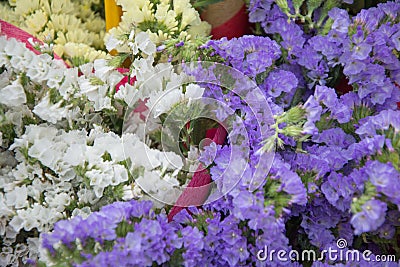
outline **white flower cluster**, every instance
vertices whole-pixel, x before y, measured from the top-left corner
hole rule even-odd
[[[132,112],[132,120],[127,120],[125,126],[143,138],[139,130],[144,130],[139,125],[146,123],[147,130],[150,129],[154,130],[161,127],[159,116],[166,113],[173,107],[180,103],[187,103],[189,108],[192,99],[197,99],[202,97],[204,89],[198,85],[193,83],[192,77],[188,76],[183,72],[178,73],[175,67],[169,63],[160,63],[153,67],[154,59],[150,55],[148,58],[135,59],[132,64],[133,68],[131,75],[136,77],[136,81],[133,85],[127,84],[119,89],[114,98],[123,100],[129,107],[134,107],[142,101],[146,101],[146,111],[141,114],[147,119],[145,120],[136,119],[140,116]]]
[[[139,87],[130,85],[122,86],[115,99],[115,86],[124,77],[102,59],[84,65],[79,68],[67,68],[62,61],[53,60],[48,54],[37,55],[14,39],[0,36],[0,235],[3,250],[0,254],[0,266],[17,265],[29,258],[37,258],[39,233],[51,230],[55,222],[63,218],[68,218],[79,215],[84,216],[106,204],[118,200],[126,200],[145,197],[138,183],[143,187],[144,191],[159,199],[177,198],[179,193],[173,186],[179,185],[177,176],[183,165],[181,158],[172,152],[164,153],[159,150],[150,148],[144,139],[134,133],[120,134],[113,121],[123,118],[121,111],[130,101],[128,96],[139,99],[165,90],[164,83],[159,79],[152,84],[152,89],[145,87],[151,91],[138,92]],[[155,71],[151,57],[133,63],[139,85]],[[174,79],[183,79],[169,68],[168,76],[172,87]],[[157,203],[160,208],[163,203]]]
[[[149,0],[139,0],[135,1],[125,0],[117,0],[117,4],[122,6],[123,13],[119,26],[111,29],[105,38],[108,50],[115,49],[119,52],[126,52],[130,51],[129,46],[129,40],[133,38],[131,32],[134,28],[137,38],[142,38],[139,32],[146,32],[153,43],[158,46],[164,41],[172,39],[178,39],[181,41],[192,41],[199,37],[206,37],[210,33],[211,27],[207,22],[201,20],[199,14],[192,6],[189,0],[162,0],[155,4]],[[117,46],[115,39],[120,41]]]
[[[134,133],[143,140],[147,140],[147,144],[152,145],[150,137],[155,133],[163,131],[161,116],[171,116],[172,120],[181,121],[189,121],[202,113],[205,107],[205,102],[196,100],[201,100],[205,89],[194,83],[193,78],[182,71],[178,71],[180,67],[175,67],[170,63],[160,63],[154,66],[154,57],[150,56],[146,58],[135,59],[132,64],[133,68],[131,76],[135,76],[136,80],[133,85],[127,84],[121,86],[119,91],[115,94],[115,98],[124,101],[126,105],[130,107],[132,111],[127,113],[124,125],[124,132]],[[194,170],[198,168],[198,151],[196,147],[190,146],[189,151],[188,158],[184,159],[185,170],[189,171],[189,178]],[[170,142],[178,142],[177,136],[170,136]],[[141,113],[135,112],[137,108],[141,109]],[[171,199],[177,196],[172,194]],[[167,129],[164,133],[169,134]]]
[[[0,3],[0,12],[2,15],[2,19],[19,27],[46,43],[50,43],[54,44],[54,52],[65,59],[70,64],[75,66],[94,61],[95,59],[106,58],[106,53],[100,50],[104,48],[105,22],[100,16],[92,11],[91,7],[96,1],[53,0],[9,0],[8,5],[4,3]]]

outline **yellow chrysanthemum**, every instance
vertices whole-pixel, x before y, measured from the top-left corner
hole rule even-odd
[[[73,43],[69,42],[64,45],[64,57],[70,60],[70,61],[75,58],[79,58],[80,60],[88,62],[92,62],[96,59],[104,59],[108,57],[106,53],[103,51],[98,51],[87,45],[82,43]],[[72,61],[68,63],[72,64]]]
[[[198,36],[204,36],[204,32],[211,32],[211,25],[208,23],[204,21],[201,21],[201,23],[197,25],[191,25],[187,31],[188,34],[195,38]]]
[[[174,0],[173,2],[173,6],[174,10],[178,15],[182,13],[185,9],[190,8],[191,8],[191,5],[189,0]]]
[[[66,0],[58,0],[56,1],[52,0],[50,6],[50,10],[51,14],[67,14],[71,15],[75,14],[76,10],[76,8],[74,4],[70,1]]]
[[[2,19],[22,28],[36,37],[47,43],[55,42],[54,50],[57,55],[66,55],[62,46],[69,42],[80,42],[98,49],[104,48],[105,21],[99,15],[94,13],[90,8],[94,5],[98,5],[101,0],[88,0],[84,1],[76,0],[9,0],[8,3],[0,3],[0,12],[2,15]],[[92,55],[87,58],[94,58]]]
[[[47,14],[43,11],[39,9],[40,10],[37,10],[31,15],[26,18],[25,25],[26,25],[25,30],[30,33],[33,34],[35,34],[41,31],[46,24],[48,20]]]
[[[50,17],[49,23],[49,27],[52,28],[57,31],[67,32],[73,30],[80,28],[81,22],[75,17],[71,15],[57,14],[52,14]]]
[[[28,0],[30,1],[22,0],[16,0],[15,5],[15,9],[14,11],[16,16],[19,16],[21,20],[22,20],[32,13],[39,9],[40,7],[40,0]]]
[[[102,18],[93,16],[90,20],[84,23],[83,24],[84,28],[85,28],[90,31],[97,33],[104,33],[105,26],[105,22]]]
[[[38,33],[37,37],[41,40],[46,43],[52,43],[54,42],[55,34],[54,29],[45,28],[45,30],[39,33]]]
[[[7,21],[11,22],[11,19],[12,15],[10,13],[10,9],[5,3],[1,3],[0,1],[0,14],[2,14],[1,17],[2,15],[1,19]]]

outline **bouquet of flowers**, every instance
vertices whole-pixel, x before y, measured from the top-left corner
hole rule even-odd
[[[1,242],[0,265],[77,266],[380,266],[397,266],[400,256],[400,110],[400,1],[388,2],[351,14],[346,9],[352,1],[322,0],[249,0],[246,9],[255,34],[236,38],[210,39],[210,25],[202,20],[189,0],[133,1],[117,0],[123,11],[120,25],[105,35],[106,49],[118,51],[117,55],[69,68],[50,53],[36,54],[15,39],[0,35],[0,228]]]
[[[108,55],[103,51],[104,45],[103,39],[105,34],[105,21],[100,15],[100,0],[81,1],[71,0],[36,0],[32,1],[16,0],[9,0],[7,1],[0,1],[0,7],[1,19],[13,24],[33,35],[50,46],[48,50],[54,51],[59,56],[63,58],[69,65],[78,66],[99,59],[104,59]]]

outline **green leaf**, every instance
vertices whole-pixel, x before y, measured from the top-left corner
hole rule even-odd
[[[107,62],[108,66],[113,67],[120,67],[128,57],[129,55],[128,53],[124,54],[125,53],[121,53],[116,56],[113,57]]]
[[[337,7],[340,5],[340,1],[338,0],[328,0],[326,1],[325,1],[323,6],[321,12],[317,25],[319,26],[317,27],[321,26],[324,21],[327,17],[328,16],[328,12],[335,7]]]
[[[293,1],[293,6],[295,10],[295,13],[298,14],[299,14],[300,8],[303,4],[304,2],[304,0],[293,0],[292,3]]]
[[[288,4],[286,0],[276,0],[276,3],[285,14],[289,15],[289,9]]]
[[[199,9],[203,9],[209,5],[218,3],[223,1],[225,0],[192,0],[192,6],[195,8]]]
[[[324,0],[308,0],[307,3],[307,9],[308,13],[307,16],[311,17],[313,12],[319,7],[320,7],[323,1]]]

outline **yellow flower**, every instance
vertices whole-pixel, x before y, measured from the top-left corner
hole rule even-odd
[[[164,21],[166,18],[170,7],[169,4],[163,3],[157,5],[157,9],[155,13],[155,17],[157,20]],[[173,17],[175,18],[176,15],[174,11]]]
[[[178,15],[182,13],[185,9],[189,8],[193,8],[192,7],[189,0],[174,0],[173,3],[174,10]]]
[[[25,22],[27,28],[25,28],[29,33],[34,34],[38,32],[42,31],[43,27],[44,27],[48,20],[47,14],[41,10],[39,9],[40,10],[36,10],[35,13],[34,13],[28,17],[27,18]]]
[[[154,20],[153,6],[153,5],[154,4],[149,2],[148,4],[143,6],[141,10],[141,11],[143,15],[144,20],[146,21],[150,21]]]
[[[58,31],[56,34],[56,39],[54,41],[55,44],[58,44],[63,45],[67,43],[67,40],[65,35],[62,31]]]
[[[130,7],[134,6],[133,5],[139,8],[139,9],[143,8],[143,6],[150,4],[150,1],[148,0],[134,0],[136,1],[128,0],[117,0],[118,5],[121,5],[123,11],[128,11]]]
[[[180,30],[182,30],[187,26],[190,24],[195,25],[201,24],[200,23],[201,21],[199,15],[197,11],[191,7],[187,7],[189,8],[184,9],[182,13],[182,18]]]
[[[208,23],[204,21],[203,20],[200,24],[191,26],[189,28],[187,31],[187,33],[191,35],[191,36],[195,38],[198,36],[204,36],[204,32],[205,33],[208,35],[211,31],[211,25]]]
[[[89,43],[92,43],[91,37],[88,33],[88,31],[81,29],[77,28],[77,29],[70,31],[67,32],[65,36],[66,36],[66,38],[67,42],[84,43],[85,41]]]
[[[15,6],[16,4],[16,0],[9,0],[8,2],[10,6]]]
[[[91,4],[90,2],[86,2],[82,1],[82,2],[79,9],[80,12],[79,17],[81,18],[85,18],[90,17],[94,14],[93,13],[91,9]]]
[[[103,32],[104,32],[105,26],[105,22],[102,18],[94,16],[91,19],[84,23],[83,24],[84,28],[88,29],[90,31],[98,33]]]
[[[35,11],[36,10],[40,8],[40,0],[27,0],[29,1],[23,0],[16,0],[15,5],[16,6],[14,11],[16,16],[18,16],[22,19],[24,18]]]
[[[11,19],[13,16],[9,13],[11,13],[11,9],[5,4],[0,2],[0,9],[1,19],[5,21],[12,22]]]
[[[76,13],[76,11],[77,11],[75,6],[71,1],[65,0],[52,0],[51,2],[50,9],[50,13],[53,14],[68,14],[72,15]]]
[[[92,62],[96,59],[103,59],[107,58],[107,54],[103,51],[98,51],[87,45],[82,43],[77,43],[69,42],[65,44],[64,49],[64,55],[67,59],[68,58],[80,57],[84,59],[88,62]]]
[[[54,53],[61,57],[63,57],[64,51],[64,45],[62,44],[55,44],[53,47],[53,49]]]
[[[143,12],[136,6],[130,9],[129,12],[124,12],[121,18],[122,22],[123,20],[125,24],[132,24],[137,26],[138,24],[143,22],[145,19]]]
[[[54,29],[50,29],[46,27],[44,31],[41,32],[37,35],[39,39],[46,43],[49,43],[54,42],[54,38],[55,34]]]
[[[71,15],[55,14],[50,15],[49,26],[50,27],[57,31],[61,31],[66,32],[75,29],[80,28],[81,23],[80,20],[75,17]]]
[[[5,2],[0,2],[0,9],[1,19],[5,20],[25,30],[46,43],[54,42],[54,49],[57,54],[61,56],[64,54],[64,50],[63,45],[69,42],[81,42],[89,46],[93,46],[98,49],[104,47],[104,43],[105,21],[90,9],[93,4],[99,5],[100,0],[87,0],[83,1],[79,0],[9,0],[8,6]],[[87,58],[94,58],[94,56],[90,56]]]

